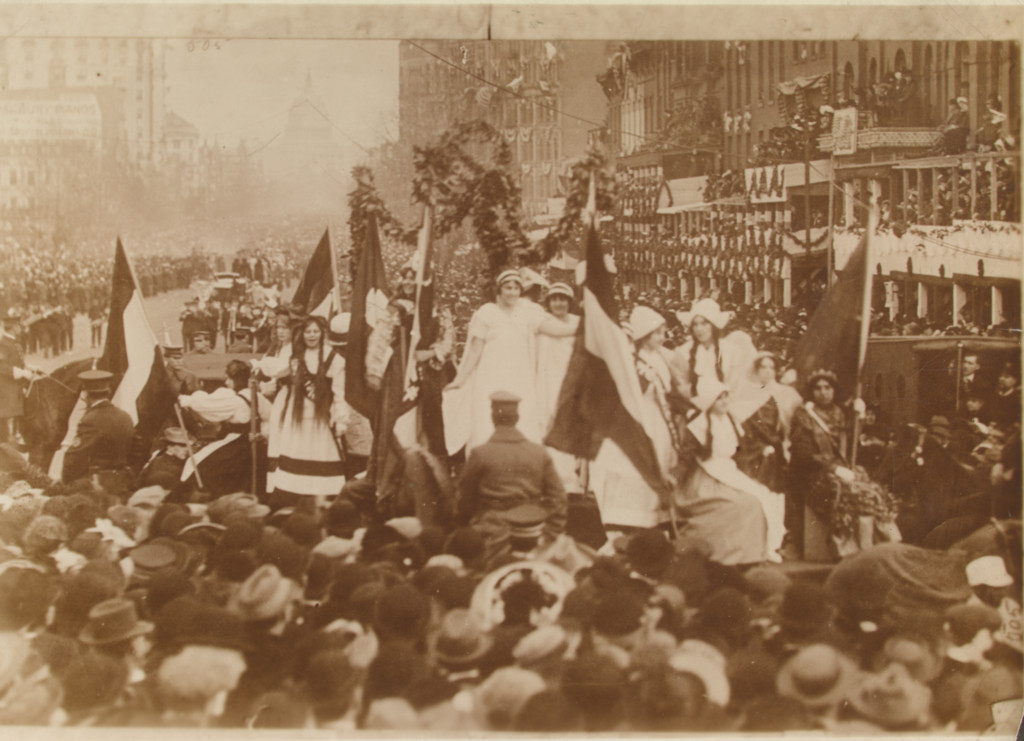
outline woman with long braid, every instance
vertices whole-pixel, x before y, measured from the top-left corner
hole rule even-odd
[[[344,399],[345,358],[336,348],[346,342],[348,314],[333,318],[329,344],[327,323],[321,317],[309,316],[298,327],[292,344],[293,350],[290,362],[290,375],[275,400],[271,419],[268,455],[272,468],[267,487],[272,503],[281,506],[299,503],[307,497],[324,497],[338,494],[345,482],[344,437],[352,413]]]
[[[696,300],[689,312],[677,312],[676,316],[682,325],[690,330],[691,338],[673,352],[672,366],[681,379],[681,391],[688,400],[696,395],[696,384],[700,378],[714,378],[734,391],[753,361],[756,351],[751,338],[743,331],[733,331],[725,335],[724,331],[732,313],[722,311],[717,302],[709,298]]]

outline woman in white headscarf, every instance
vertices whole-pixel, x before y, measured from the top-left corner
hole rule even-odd
[[[635,360],[642,393],[641,410],[643,428],[652,443],[662,477],[669,481],[677,463],[676,430],[667,398],[677,389],[669,363],[669,352],[663,347],[666,336],[664,316],[647,306],[636,306],[630,315],[629,326],[636,348]],[[649,528],[668,520],[667,503],[645,479],[617,444],[610,439],[605,439],[591,467],[590,486],[596,497],[602,520],[606,527]]]
[[[692,400],[701,411],[688,425],[682,456],[690,461],[688,480],[673,494],[680,522],[678,535],[700,538],[711,545],[711,559],[724,564],[744,564],[782,560],[777,551],[781,547],[785,531],[784,521],[785,499],[740,471],[733,457],[741,443],[742,429],[729,412],[729,392],[725,384],[715,378],[703,378],[698,382],[697,394]]]
[[[734,391],[749,369],[756,352],[752,339],[743,331],[734,331],[726,334],[725,329],[732,316],[731,312],[722,311],[718,303],[711,298],[703,298],[694,302],[689,312],[677,312],[678,321],[690,331],[691,338],[672,353],[672,366],[681,379],[681,391],[688,400],[695,396],[697,381],[702,378],[715,378]]]

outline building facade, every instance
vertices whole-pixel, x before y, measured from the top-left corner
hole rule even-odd
[[[595,131],[604,120],[605,106],[596,77],[605,61],[605,42],[518,41],[434,41],[417,44],[430,50],[430,54],[407,41],[400,44],[400,95],[399,116],[400,140],[411,146],[426,144],[454,123],[481,119],[496,129],[509,145],[522,190],[523,212],[537,225],[554,223],[564,202],[560,177],[566,174],[569,161],[584,154]]]
[[[798,296],[818,297],[832,270],[841,269],[867,223],[867,203],[873,196],[880,205],[884,238],[878,237],[884,259],[876,262],[876,307],[902,319],[917,318],[933,323],[1019,324],[1020,250],[1009,247],[1020,236],[1019,157],[1020,101],[1019,44],[1008,41],[967,42],[767,41],[623,43],[611,55],[601,81],[609,102],[611,137],[622,198],[616,218],[616,259],[626,279],[639,290],[658,288],[687,298],[711,292],[733,301],[791,304]],[[703,100],[700,130],[682,142],[660,121],[671,120],[680,97]],[[680,68],[694,94],[679,96],[672,81]],[[716,105],[720,118],[710,123]]]

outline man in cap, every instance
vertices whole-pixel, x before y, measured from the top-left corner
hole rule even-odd
[[[463,476],[457,517],[464,523],[478,520],[489,513],[502,513],[528,502],[536,503],[545,509],[547,517],[544,529],[552,537],[565,530],[567,504],[565,491],[551,458],[546,449],[541,445],[530,441],[516,428],[520,398],[508,392],[498,391],[491,396],[492,420],[496,429],[489,440],[471,451]]]
[[[198,331],[204,328],[204,318],[200,313],[197,299],[193,298],[186,301],[185,308],[180,315],[181,327],[181,334],[184,339],[186,350],[191,351],[193,335]]]
[[[3,318],[3,329],[0,333],[0,443],[7,442],[13,432],[12,426],[23,414],[24,407],[23,390],[23,383],[34,376],[34,371],[26,367],[22,347],[14,334],[20,330],[20,318],[17,314],[11,313]]]
[[[87,408],[79,423],[73,443],[66,453],[62,473],[62,480],[66,483],[97,473],[103,485],[114,493],[125,485],[127,476],[127,458],[134,435],[134,424],[126,412],[114,406],[110,401],[112,374],[101,370],[91,370],[80,373],[79,377]]]
[[[169,490],[173,488],[179,481],[186,461],[188,457],[190,441],[187,432],[179,427],[169,427],[164,430],[163,437],[163,449],[152,457],[140,473],[138,485],[140,488],[157,485]]]
[[[183,347],[179,344],[173,342],[168,339],[163,346],[165,364],[172,389],[176,395],[191,394],[201,387],[197,376],[185,368],[182,361],[183,357]]]

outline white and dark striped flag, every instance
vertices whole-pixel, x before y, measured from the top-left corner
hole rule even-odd
[[[583,313],[568,369],[560,390],[555,417],[544,442],[548,446],[588,460],[595,458],[604,439],[611,438],[622,450],[651,487],[660,491],[665,489],[654,447],[642,424],[641,400],[642,394],[632,343],[617,321],[619,313],[610,272],[597,234],[594,187],[592,177],[585,255],[585,276],[583,288]]]
[[[109,322],[103,354],[96,367],[114,374],[112,404],[128,413],[136,426],[136,436],[144,447],[157,435],[161,426],[173,412],[175,398],[165,367],[161,348],[145,314],[141,294],[120,238],[116,245],[111,288]],[[50,477],[59,478],[63,467],[64,455],[74,440],[80,420],[85,411],[84,398],[80,395],[68,419],[66,435],[50,464]]]

